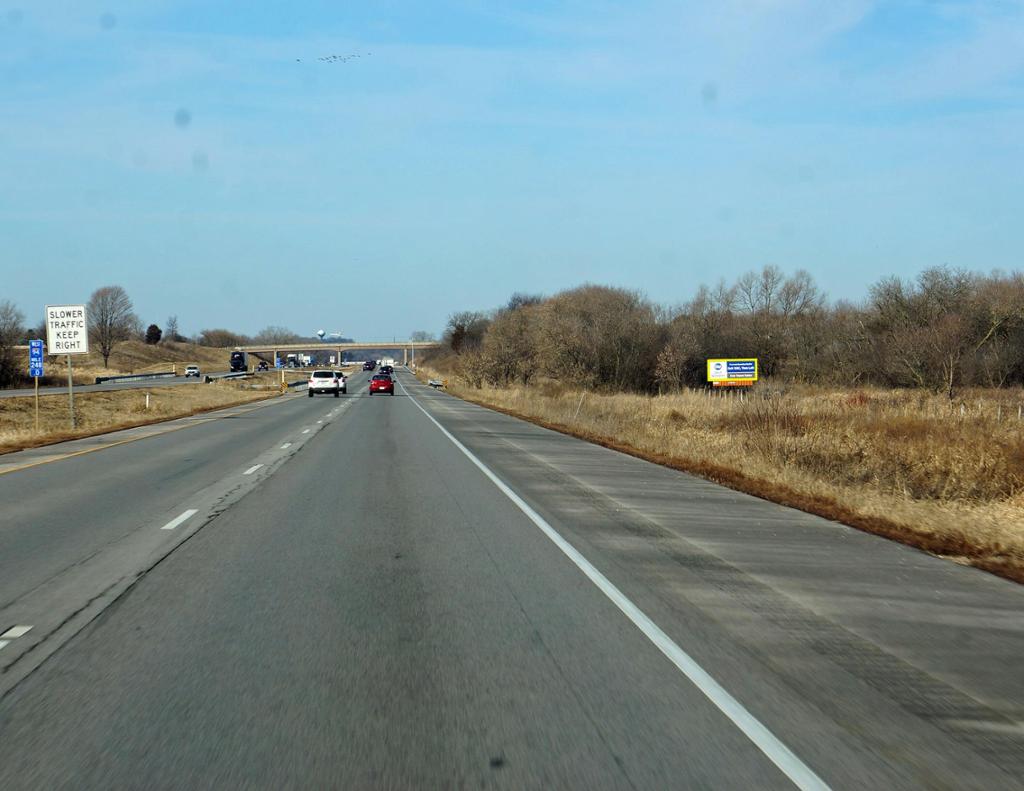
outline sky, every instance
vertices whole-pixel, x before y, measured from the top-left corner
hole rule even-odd
[[[439,334],[450,312],[499,306],[514,292],[551,294],[589,281],[639,290],[660,304],[683,304],[699,286],[767,265],[808,270],[831,299],[863,300],[873,281],[942,264],[982,271],[1020,269],[1024,237],[1024,2],[1014,0],[680,0],[483,2],[478,0],[227,2],[214,0],[0,0],[0,299],[12,299],[34,324],[46,304],[85,302],[97,286],[122,285],[146,324],[177,314],[181,333],[219,326],[250,334],[269,324],[308,334],[319,328],[364,340],[402,338],[419,329]]]

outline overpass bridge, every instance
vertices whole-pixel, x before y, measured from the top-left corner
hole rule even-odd
[[[438,341],[397,341],[362,342],[344,342],[338,343],[318,341],[288,344],[255,344],[233,347],[237,351],[242,351],[260,356],[264,354],[270,355],[272,360],[276,359],[287,353],[305,353],[329,351],[337,351],[339,364],[345,351],[376,351],[381,350],[401,352],[403,357],[403,365],[408,365],[411,356],[413,360],[417,351],[425,351],[440,348],[442,344]]]

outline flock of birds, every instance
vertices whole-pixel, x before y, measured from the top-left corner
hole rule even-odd
[[[318,57],[314,60],[321,62],[330,63],[344,63],[356,58],[373,55],[370,51],[365,53],[356,53],[345,55],[331,55]],[[302,62],[302,58],[296,58],[296,62]]]

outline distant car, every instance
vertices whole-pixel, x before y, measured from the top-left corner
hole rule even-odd
[[[374,363],[370,361],[363,362],[362,371],[373,371],[375,367]]]
[[[387,393],[392,396],[394,395],[394,382],[390,375],[382,373],[378,373],[371,378],[369,386],[369,395],[376,393]]]
[[[258,365],[257,368],[258,371],[269,371],[269,366],[266,360],[261,360]]]
[[[337,397],[342,393],[347,393],[347,388],[344,376],[338,372],[330,370],[316,370],[311,373],[308,383],[308,396],[312,398],[315,393],[330,393]]]
[[[389,365],[385,365],[380,368],[380,373],[385,374],[392,376],[394,372],[393,366]]]
[[[195,365],[188,365],[185,369],[184,376],[187,378],[194,376],[194,377],[199,378],[201,374],[199,366]]]

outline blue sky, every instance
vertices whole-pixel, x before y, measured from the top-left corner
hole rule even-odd
[[[278,323],[304,333],[323,327],[367,340],[441,329],[450,311],[498,306],[514,291],[548,294],[588,281],[638,288],[662,304],[686,301],[699,285],[769,264],[809,270],[832,298],[860,299],[881,275],[912,275],[937,263],[980,270],[1020,268],[1024,237],[1024,3],[1006,0],[718,0],[710,2],[289,2],[0,0],[0,293],[34,319],[46,303],[84,301],[98,285],[123,284],[146,323],[177,314],[184,333],[220,325],[248,333]],[[317,56],[357,54],[345,63],[319,63]]]

